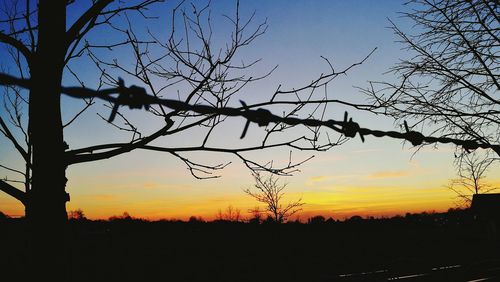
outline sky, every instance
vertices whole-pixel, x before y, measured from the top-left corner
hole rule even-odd
[[[360,61],[376,47],[375,52],[366,62],[330,83],[327,89],[329,97],[359,102],[365,99],[356,87],[366,87],[369,81],[391,81],[396,78],[386,71],[400,59],[409,57],[389,27],[389,18],[404,30],[411,30],[412,25],[398,13],[408,10],[403,1],[258,1],[240,1],[241,16],[246,19],[255,11],[255,24],[267,20],[268,28],[265,34],[244,49],[236,58],[248,60],[261,59],[260,63],[251,69],[251,75],[262,75],[277,65],[276,70],[268,77],[244,88],[234,102],[242,99],[249,103],[268,100],[279,84],[286,90],[306,84],[330,69],[321,56],[328,58],[336,69],[341,69]],[[453,163],[453,147],[442,145],[436,147],[428,146],[417,152],[414,148],[397,140],[369,138],[363,143],[358,137],[326,152],[293,152],[294,161],[314,157],[299,167],[301,171],[280,179],[284,183],[288,183],[286,199],[291,200],[301,198],[305,204],[298,216],[302,219],[319,214],[337,219],[344,219],[354,215],[369,216],[391,216],[408,212],[443,211],[456,206],[456,195],[444,186],[456,175]],[[231,162],[216,179],[198,180],[191,176],[185,165],[179,160],[169,155],[156,152],[136,151],[108,160],[71,166],[67,171],[68,180],[67,189],[72,199],[67,205],[68,210],[82,209],[87,217],[94,219],[119,215],[126,211],[133,216],[151,219],[186,219],[193,215],[210,219],[230,205],[240,210],[244,216],[251,216],[246,212],[259,204],[242,191],[254,185],[251,173],[239,160],[230,155],[207,153],[193,153],[188,156],[205,163]],[[127,136],[100,119],[97,113],[107,116],[110,112],[99,103],[65,130],[65,139],[72,148],[117,141],[128,141]],[[212,142],[222,147],[233,147],[258,142],[263,130],[255,125],[250,125],[249,136],[244,140],[239,139],[244,123],[241,119],[230,120],[217,132]],[[161,37],[167,35],[175,0],[156,6],[153,12],[160,16],[156,22],[145,22],[131,15],[132,26],[140,36],[149,31]],[[223,44],[229,33],[223,14],[235,14],[235,1],[213,1],[210,7],[214,21],[214,44]],[[355,121],[368,128],[391,130],[398,128],[391,119],[349,110]],[[83,59],[71,63],[87,86],[96,87],[97,76],[90,63]],[[265,161],[272,160],[279,164],[288,163],[289,149],[279,149],[251,153],[246,156]],[[6,140],[0,140],[0,162],[22,168],[22,164]],[[0,193],[0,211],[14,216],[23,215],[23,208],[19,203]],[[198,128],[162,144],[200,144],[202,133]],[[134,111],[128,113],[147,132],[157,128],[157,123],[149,116]],[[81,108],[81,103],[70,98],[63,98],[63,119],[67,120]],[[88,40],[112,42],[114,38],[113,32],[104,30],[91,33]],[[87,7],[83,0],[71,8],[68,15],[71,22]],[[328,118],[342,119],[345,109],[333,106],[325,113]],[[125,64],[130,64],[132,54],[124,52],[110,54]],[[75,80],[66,72],[64,79],[64,85],[74,84]],[[0,176],[12,176],[8,171],[0,170]],[[488,180],[496,184],[500,180],[492,177]]]

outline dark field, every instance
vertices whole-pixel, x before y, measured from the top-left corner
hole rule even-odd
[[[289,223],[281,225],[226,222],[147,222],[139,220],[93,221],[71,221],[67,229],[68,273],[71,281],[392,281],[397,276],[402,281],[469,281],[481,278],[492,278],[488,281],[500,281],[500,246],[497,233],[493,233],[489,226],[477,222],[436,216],[426,218],[397,218],[382,220],[365,220],[345,222],[322,222],[314,224]],[[26,272],[24,265],[29,253],[25,245],[28,240],[22,220],[7,220],[0,224],[2,244],[0,265],[3,273],[13,277],[22,277]]]

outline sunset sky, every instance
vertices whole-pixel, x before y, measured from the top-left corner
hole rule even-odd
[[[272,75],[245,88],[233,103],[241,99],[250,103],[268,99],[280,83],[286,90],[306,84],[330,68],[320,56],[328,58],[339,71],[361,60],[377,46],[377,51],[364,63],[331,83],[327,89],[329,97],[353,101],[363,101],[363,97],[355,87],[366,87],[369,80],[394,81],[394,74],[384,73],[400,59],[409,57],[389,28],[389,18],[404,30],[411,31],[411,23],[397,13],[410,10],[402,1],[261,1],[241,1],[240,6],[243,19],[256,10],[255,25],[266,19],[269,26],[266,33],[244,49],[238,58],[262,59],[261,63],[249,71],[257,76],[279,65]],[[398,140],[367,138],[365,143],[356,138],[326,152],[293,152],[293,158],[299,160],[316,156],[301,166],[300,171],[280,179],[288,184],[287,197],[292,200],[302,198],[306,205],[298,217],[302,219],[319,214],[341,220],[354,215],[371,216],[389,216],[408,212],[443,211],[456,205],[455,195],[444,186],[455,176],[453,158],[454,148],[450,146],[426,147],[414,154],[416,150]],[[225,154],[192,153],[187,155],[198,161],[213,164],[230,161],[230,165],[220,172],[221,178],[206,180],[195,180],[181,161],[167,154],[144,151],[137,151],[108,160],[71,166],[67,171],[68,182],[67,188],[72,200],[67,204],[68,210],[82,209],[88,218],[105,218],[127,212],[133,216],[151,219],[168,218],[186,219],[193,215],[210,219],[230,205],[241,210],[244,216],[250,216],[247,211],[259,204],[242,192],[253,184],[251,173],[237,158]],[[128,137],[100,119],[95,113],[109,114],[109,110],[102,107],[99,100],[97,106],[88,111],[86,115],[65,130],[66,140],[72,149],[90,145],[116,141],[129,141]],[[222,147],[238,146],[256,142],[263,129],[251,124],[247,140],[238,140],[245,122],[241,119],[232,119],[216,135],[215,142]],[[216,44],[226,41],[230,31],[224,28],[223,14],[234,14],[236,4],[231,1],[213,1],[211,8],[215,24],[221,27],[214,31]],[[133,27],[138,33],[146,34],[147,28],[161,35],[170,23],[171,10],[177,1],[157,5],[154,12],[161,17],[155,24],[149,26],[140,21]],[[397,129],[398,125],[386,118],[347,110],[364,127],[389,130]],[[22,169],[23,165],[13,148],[5,139],[0,139],[0,164],[7,164]],[[288,162],[289,148],[250,153],[246,155],[259,160],[271,160],[283,164]],[[0,211],[15,216],[24,214],[22,204],[0,192]],[[96,75],[89,64],[74,62],[87,86],[95,88]],[[64,117],[67,121],[81,106],[80,102],[65,97],[63,104]],[[168,144],[199,144],[201,135],[191,131]],[[145,116],[131,112],[132,117],[148,131],[157,127]],[[326,115],[331,118],[342,119],[345,108],[331,107]],[[113,40],[113,34],[93,33],[90,38]],[[82,12],[84,5],[73,7],[69,15],[70,19]],[[489,174],[491,183],[500,183],[494,176],[498,170],[494,167]],[[63,85],[74,85],[74,80],[67,74]],[[14,178],[8,171],[0,169],[0,177]],[[117,55],[126,62],[129,52]],[[6,115],[2,107],[0,115]]]

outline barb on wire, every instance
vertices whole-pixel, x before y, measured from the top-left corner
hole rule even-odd
[[[149,109],[148,96],[147,92],[144,88],[133,85],[128,88],[124,85],[124,82],[122,78],[119,78],[118,83],[118,89],[117,91],[119,95],[117,99],[114,103],[110,116],[108,120],[109,123],[113,122],[114,119],[118,111],[119,105],[128,105],[130,109],[140,109],[144,107],[147,111]]]

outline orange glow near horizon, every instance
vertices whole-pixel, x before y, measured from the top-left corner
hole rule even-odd
[[[409,213],[440,212],[457,207],[457,196],[444,186],[456,175],[452,167],[445,158],[449,151],[445,150],[422,151],[413,159],[409,160],[408,156],[412,151],[405,150],[391,154],[391,162],[377,162],[387,156],[387,150],[367,150],[351,149],[347,147],[342,151],[318,156],[308,164],[303,165],[301,172],[292,177],[283,177],[280,181],[288,184],[285,201],[301,198],[305,204],[302,211],[292,218],[304,221],[313,216],[319,215],[341,220],[357,215],[364,217],[387,217]],[[191,216],[201,217],[206,220],[214,219],[219,210],[223,211],[230,205],[240,210],[243,218],[250,218],[249,210],[261,205],[241,191],[253,185],[253,179],[247,169],[236,165],[228,167],[220,178],[203,181],[193,179],[185,169],[175,163],[162,167],[144,165],[152,162],[151,157],[146,154],[140,162],[135,163],[136,167],[122,167],[120,159],[73,168],[67,172],[69,180],[67,190],[71,196],[71,200],[67,205],[67,211],[82,209],[89,219],[107,219],[112,216],[119,216],[126,212],[134,217],[152,220],[165,219],[177,219],[186,220]],[[10,216],[24,216],[23,205],[5,195],[0,195],[0,210]],[[500,186],[500,179],[488,179],[492,187]],[[492,169],[489,175],[498,175],[497,169]]]
[[[292,218],[304,221],[313,216],[321,215],[327,218],[331,217],[337,220],[343,220],[356,215],[364,217],[389,217],[408,213],[433,212],[442,212],[454,206],[453,194],[443,189],[425,189],[417,192],[393,194],[399,189],[394,188],[384,189],[377,187],[344,187],[336,190],[345,190],[347,193],[335,195],[336,189],[332,189],[332,193],[308,191],[304,193],[289,193],[286,198],[292,200],[301,197],[305,203],[302,211]],[[214,220],[219,210],[224,211],[230,205],[240,210],[243,218],[251,218],[249,210],[255,207],[257,203],[246,195],[226,197],[205,197],[201,199],[183,201],[179,203],[166,200],[151,200],[129,205],[121,195],[100,194],[86,199],[79,199],[67,204],[68,211],[75,210],[81,208],[88,219],[107,219],[112,216],[119,216],[126,212],[134,217],[151,220],[170,219],[186,220],[192,216],[200,217],[206,220]],[[13,201],[10,205],[3,205],[3,213],[12,216],[23,216],[25,207]],[[373,191],[369,195],[367,191]],[[400,191],[405,189],[400,187]]]

